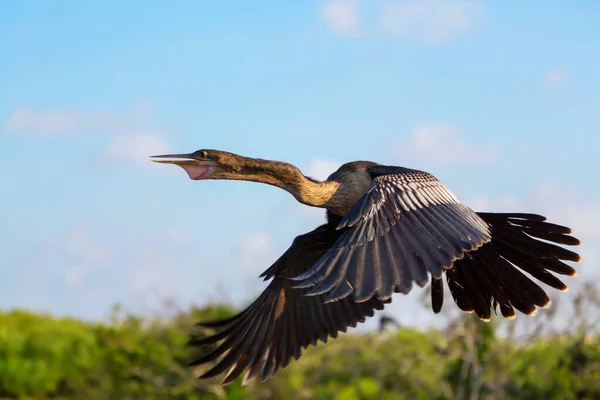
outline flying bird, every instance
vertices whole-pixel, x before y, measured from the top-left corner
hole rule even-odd
[[[559,245],[579,245],[581,241],[570,235],[571,228],[547,222],[545,217],[537,214],[476,212],[460,202],[446,185],[429,173],[418,170],[366,161],[355,161],[344,164],[323,182],[305,176],[296,166],[283,162],[252,158],[217,150],[199,150],[192,153],[154,156],[153,161],[177,165],[183,168],[192,180],[240,180],[264,183],[286,190],[301,204],[326,209],[326,222],[312,231],[296,237],[289,248],[260,277],[270,282],[262,294],[244,310],[232,317],[197,324],[217,331],[209,336],[192,335],[189,345],[209,348],[208,353],[192,361],[190,365],[212,365],[200,378],[212,378],[227,371],[221,383],[229,384],[245,372],[242,385],[258,377],[262,382],[299,357],[303,349],[332,338],[372,316],[390,302],[394,293],[409,293],[414,282],[422,288],[431,282],[431,305],[436,314],[442,309],[445,277],[451,296],[461,310],[475,314],[483,320],[489,321],[492,311],[510,319],[515,318],[515,310],[532,316],[539,307],[549,307],[550,300],[546,293],[532,278],[561,291],[567,291],[567,287],[555,274],[575,276],[577,271],[563,261],[580,261],[580,255]]]

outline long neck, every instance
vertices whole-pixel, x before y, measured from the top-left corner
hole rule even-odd
[[[308,178],[300,172],[298,168],[290,164],[284,162],[250,158],[238,156],[234,165],[224,170],[215,173],[212,178],[217,179],[240,180],[264,183],[278,187],[285,190],[293,195],[299,202],[309,206],[322,207],[327,203],[336,192],[339,186],[337,182],[330,181],[318,182]]]

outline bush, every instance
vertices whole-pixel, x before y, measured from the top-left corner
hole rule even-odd
[[[303,357],[264,383],[254,382],[244,389],[238,382],[225,387],[217,386],[218,380],[200,381],[194,379],[201,371],[186,367],[191,351],[185,344],[194,322],[230,316],[235,310],[225,305],[210,305],[179,313],[167,319],[145,319],[121,313],[117,308],[109,323],[95,323],[17,310],[0,313],[0,398],[9,399],[194,399],[383,399],[600,399],[600,342],[593,329],[583,328],[568,335],[532,335],[518,340],[513,334],[499,335],[499,318],[487,325],[471,315],[463,314],[442,331],[405,328],[379,333],[349,333],[327,343],[308,349]],[[537,319],[539,324],[545,324],[545,319]]]

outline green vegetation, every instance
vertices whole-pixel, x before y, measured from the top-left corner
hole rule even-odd
[[[573,330],[568,334],[541,334],[556,316],[546,311],[528,321],[527,333],[520,336],[505,328],[516,325],[497,318],[487,324],[466,313],[451,320],[447,329],[423,331],[403,327],[393,331],[345,334],[328,344],[308,349],[303,357],[264,383],[252,383],[244,389],[237,383],[220,388],[217,381],[199,381],[194,378],[201,371],[185,367],[191,352],[185,345],[194,321],[230,315],[234,310],[226,306],[207,306],[180,313],[168,319],[145,320],[116,311],[110,323],[93,323],[70,319],[61,319],[24,311],[0,312],[0,398],[7,399],[349,399],[600,399],[600,339],[586,317],[592,307],[590,301],[578,299],[571,316]],[[527,317],[518,316],[519,323]]]

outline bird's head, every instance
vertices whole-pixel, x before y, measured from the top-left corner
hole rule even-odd
[[[219,179],[222,175],[234,172],[243,164],[243,157],[239,156],[235,154],[217,150],[202,149],[188,154],[172,154],[152,156],[152,161],[159,163],[177,165],[184,169],[192,180]]]

